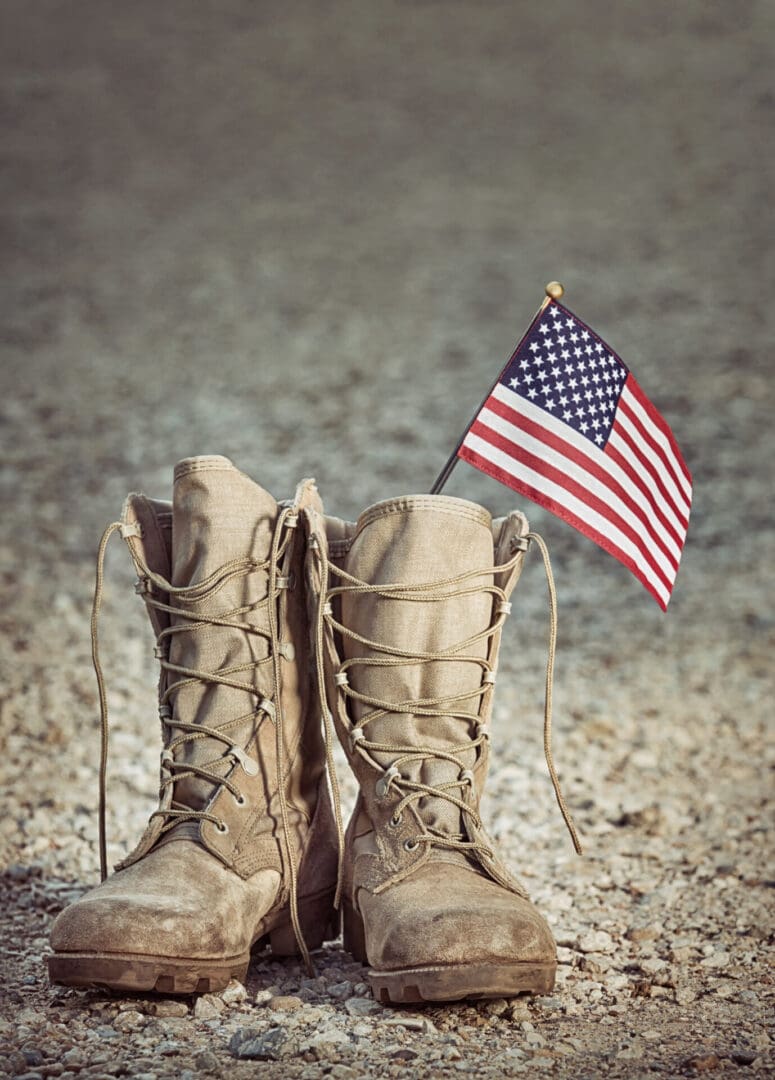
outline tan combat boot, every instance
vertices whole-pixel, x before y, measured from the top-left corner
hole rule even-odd
[[[49,973],[53,982],[177,993],[219,990],[232,978],[245,979],[252,945],[268,940],[275,954],[285,955],[319,946],[332,928],[337,865],[337,837],[328,793],[319,707],[310,678],[311,665],[304,571],[306,507],[322,509],[312,480],[300,483],[292,504],[281,505],[222,456],[187,458],[176,466],[172,504],[130,495],[120,521],[106,531],[100,551],[94,621],[102,588],[101,564],[109,534],[119,529],[129,547],[154,630],[161,667],[159,700],[163,740],[160,801],[138,846],[113,874],[59,915],[52,928]],[[107,730],[103,680],[95,657],[103,711],[103,739]],[[105,879],[103,768],[101,858]]]
[[[510,608],[508,599],[521,570],[528,539],[526,518],[518,512],[494,522],[484,508],[462,500],[441,496],[412,496],[379,503],[362,513],[356,525],[313,516],[309,551],[320,599],[317,634],[319,662],[338,733],[361,788],[346,837],[343,906],[345,948],[370,967],[369,978],[376,997],[385,1002],[411,1002],[550,992],[554,983],[557,950],[548,925],[497,856],[480,820],[479,805],[487,771],[489,726],[501,630]]]

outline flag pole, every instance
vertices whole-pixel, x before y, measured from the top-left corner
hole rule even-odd
[[[545,290],[546,296],[521,339],[469,421],[454,449],[430,490],[431,495],[439,494],[449,478],[458,460],[458,453],[471,426],[503,375],[514,356],[519,350],[525,340],[552,300],[559,301],[564,294],[564,289],[561,283],[553,281],[546,285]]]

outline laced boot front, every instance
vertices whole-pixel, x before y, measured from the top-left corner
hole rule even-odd
[[[60,914],[52,927],[49,973],[54,982],[176,993],[221,989],[233,977],[245,979],[252,946],[268,941],[281,956],[319,946],[332,928],[338,845],[326,780],[326,754],[310,677],[309,636],[304,579],[306,508],[321,509],[313,481],[302,481],[291,504],[280,504],[223,457],[188,458],[177,465],[171,505],[132,494],[119,521],[105,532],[99,554],[93,633],[103,724],[100,830],[102,883]],[[159,707],[162,729],[160,802],[135,850],[107,877],[104,830],[107,715],[105,690],[96,649],[96,622],[102,589],[102,564],[108,537],[118,530],[128,544],[157,641],[156,654],[160,661]]]
[[[414,496],[381,503],[364,512],[355,525],[331,519],[314,521],[309,551],[320,596],[318,619],[318,664],[338,733],[361,788],[346,835],[343,895],[345,947],[370,967],[369,978],[376,997],[384,1001],[403,1002],[549,992],[555,979],[556,948],[548,925],[498,857],[480,819],[479,805],[487,771],[489,727],[501,631],[510,609],[509,597],[521,570],[528,539],[527,522],[519,512],[494,522],[482,507],[445,496]]]

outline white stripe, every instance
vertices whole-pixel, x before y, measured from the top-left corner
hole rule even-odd
[[[478,417],[486,426],[499,433],[567,476],[580,487],[601,500],[633,529],[636,534],[643,537],[648,543],[648,553],[652,561],[658,565],[670,581],[675,579],[676,570],[653,540],[653,536],[663,537],[657,523],[644,524],[623,500],[604,483],[566,456],[502,418],[485,406]]]
[[[685,474],[683,466],[678,459],[669,439],[661,428],[656,425],[638,398],[625,383],[622,397],[626,397],[627,402],[636,414],[642,425],[655,441],[662,447],[665,459],[671,463],[679,484],[690,506],[692,497],[692,486]]]
[[[636,447],[640,450],[642,457],[650,461],[659,475],[668,494],[672,499],[678,511],[688,516],[689,506],[682,494],[676,486],[658,453],[654,451],[641,435],[630,418],[621,410],[617,410],[615,425],[627,431]],[[631,450],[629,454],[630,460],[634,460]]]
[[[571,427],[498,383],[492,394],[503,403],[547,430],[593,460],[619,484],[633,501],[651,518],[657,507],[672,526],[679,537],[684,538],[686,530],[639,462],[633,463],[634,471],[640,476],[649,490],[649,496],[633,481],[621,467],[586,438],[578,433]],[[664,541],[677,560],[680,560],[682,547],[676,543],[672,535],[664,529],[660,522],[654,521],[654,527],[659,529]],[[619,446],[626,459],[631,460],[632,456],[627,447]]]
[[[523,481],[568,510],[592,529],[611,540],[613,544],[627,554],[648,580],[666,604],[670,594],[661,580],[656,576],[635,545],[605,518],[563,488],[506,454],[469,431],[464,441],[464,445],[512,476]]]

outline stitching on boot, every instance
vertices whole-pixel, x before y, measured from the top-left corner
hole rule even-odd
[[[175,481],[190,473],[202,471],[226,471],[239,473],[239,470],[231,463],[224,459],[220,460],[216,459],[207,459],[199,463],[195,461],[183,467],[179,465],[175,467],[174,476]]]
[[[492,526],[492,516],[489,511],[473,502],[468,502],[464,499],[454,499],[450,496],[429,496],[412,495],[384,502],[379,502],[361,515],[358,519],[355,537],[370,523],[380,518],[395,514],[409,513],[415,510],[433,510],[439,513],[464,518],[483,525],[490,530]]]

